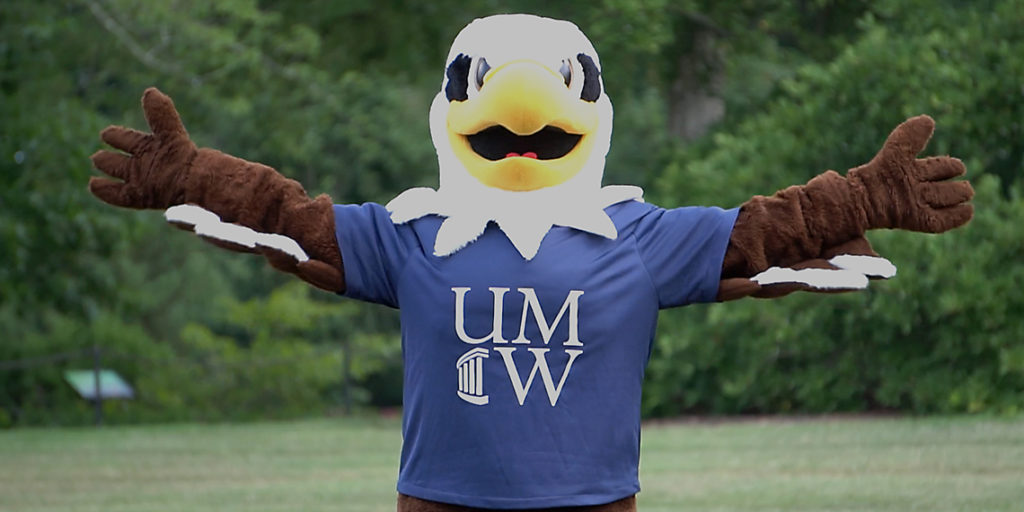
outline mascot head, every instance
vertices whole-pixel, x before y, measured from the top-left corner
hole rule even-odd
[[[599,57],[587,37],[573,23],[525,15],[505,15],[476,20],[463,29],[456,38],[449,53],[442,88],[431,108],[431,132],[441,165],[442,180],[468,176],[486,186],[510,191],[523,192],[562,185],[575,179],[599,184],[610,142],[612,119],[612,106],[601,81]]]
[[[439,231],[434,254],[450,255],[478,237],[490,222],[495,222],[526,259],[534,257],[546,232],[556,224],[615,239],[615,227],[602,209],[612,204],[641,196],[636,187],[600,187],[612,129],[612,106],[603,86],[599,56],[586,36],[571,22],[526,15],[499,15],[473,21],[458,34],[448,54],[441,87],[430,108],[430,128],[440,167],[439,189],[412,189],[388,204],[395,222],[404,222],[433,213],[447,218]]]

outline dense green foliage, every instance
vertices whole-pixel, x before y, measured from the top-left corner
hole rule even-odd
[[[100,204],[84,190],[99,129],[111,123],[142,127],[138,98],[145,86],[157,85],[174,97],[194,141],[270,165],[341,202],[386,201],[407,187],[436,184],[436,165],[427,129],[426,109],[441,79],[442,60],[452,37],[471,18],[497,12],[524,11],[573,19],[602,52],[605,82],[616,107],[616,127],[605,181],[646,186],[649,200],[662,205],[705,204],[730,205],[807,179],[826,168],[848,168],[869,159],[891,128],[908,115],[929,112],[939,124],[928,153],[962,156],[978,189],[976,220],[966,228],[939,237],[904,233],[873,233],[874,246],[901,268],[898,277],[861,293],[683,308],[664,315],[648,374],[646,413],[886,410],[1015,412],[1024,408],[1024,277],[1021,227],[1024,223],[1024,1],[947,2],[897,1],[734,2],[643,0],[584,2],[494,1],[477,10],[459,2],[294,2],[249,0],[156,2],[93,0],[50,2],[15,0],[0,3],[0,333],[0,361],[66,354],[60,361],[0,366],[0,424],[88,421],[92,412],[60,379],[64,368],[88,368],[93,347],[138,389],[138,400],[106,404],[114,421],[290,416],[355,402],[394,403],[400,374],[396,314],[307,289],[269,270],[261,260],[222,252],[164,226],[158,212],[125,212]],[[689,34],[699,28],[714,31],[723,57],[725,118],[692,144],[676,140],[665,128],[680,55],[693,50]]]
[[[679,150],[660,179],[656,199],[662,203],[736,204],[747,197],[805,181],[821,169],[851,167],[868,160],[897,120],[925,111],[937,119],[938,128],[927,152],[963,156],[977,189],[975,220],[967,227],[939,236],[897,232],[870,234],[876,249],[901,269],[892,281],[873,284],[867,292],[841,296],[795,296],[772,302],[754,300],[664,314],[649,373],[645,402],[647,413],[668,414],[691,410],[720,412],[897,409],[922,412],[991,411],[1014,413],[1024,409],[1024,295],[1018,290],[1024,281],[1022,232],[1024,209],[1020,196],[1024,164],[1024,35],[1019,29],[1024,18],[1021,2],[998,2],[985,9],[938,9],[931,3],[893,2],[879,13],[859,20],[863,35],[830,62],[805,64],[781,84],[763,110],[735,120],[701,144]]]

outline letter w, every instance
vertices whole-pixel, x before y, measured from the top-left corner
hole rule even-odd
[[[578,356],[582,354],[582,350],[566,349],[565,351],[569,358],[559,382],[555,385],[546,360],[546,354],[551,349],[543,348],[527,348],[535,356],[535,363],[524,385],[512,356],[516,349],[511,347],[497,347],[493,349],[500,353],[502,357],[519,404],[523,405],[535,376],[539,371],[549,399],[551,406],[555,406],[559,397],[564,384],[570,372],[573,363]]]

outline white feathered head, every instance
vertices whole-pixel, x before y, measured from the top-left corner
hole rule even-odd
[[[430,129],[440,165],[440,188],[408,190],[387,205],[395,222],[402,223],[431,213],[447,217],[439,231],[434,254],[449,255],[480,236],[489,222],[495,222],[527,260],[534,257],[546,232],[556,224],[615,239],[616,229],[603,210],[606,206],[642,195],[637,187],[600,187],[612,129],[612,105],[604,89],[598,52],[578,27],[570,22],[520,14],[493,16],[473,21],[458,34],[448,55],[442,86],[430,108]]]

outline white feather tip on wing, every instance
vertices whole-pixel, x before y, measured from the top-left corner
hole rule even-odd
[[[184,224],[193,226],[210,222],[220,222],[219,216],[199,206],[188,204],[183,204],[170,207],[164,213],[165,219],[169,222],[180,224]]]
[[[256,238],[260,234],[249,228],[234,224],[223,223],[219,221],[215,223],[205,223],[194,225],[195,234],[205,237],[229,242],[249,248],[256,248]]]
[[[833,265],[842,269],[858,272],[867,276],[887,279],[895,276],[897,269],[890,261],[885,258],[872,256],[845,254],[837,256],[828,261]]]
[[[756,275],[750,279],[763,286],[766,285],[788,283],[797,283],[804,284],[816,289],[865,289],[868,284],[868,278],[861,273],[849,270],[835,270],[815,268],[803,269],[798,270],[789,268],[772,267]]]
[[[310,260],[308,256],[295,240],[283,235],[268,233],[261,233],[244,226],[222,222],[216,214],[196,205],[178,205],[168,208],[164,213],[165,219],[172,223],[191,225],[195,234],[204,237],[232,243],[248,248],[265,247],[275,249],[291,256],[299,262],[304,262]]]
[[[289,255],[299,262],[305,262],[309,260],[308,256],[295,240],[283,235],[268,233],[257,233],[257,238],[254,240],[257,246],[275,249]]]

